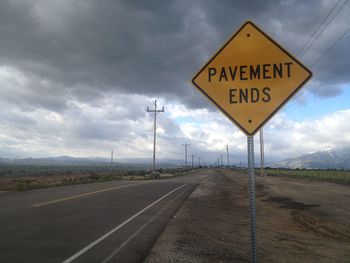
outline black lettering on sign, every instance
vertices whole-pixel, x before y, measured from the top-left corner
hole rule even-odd
[[[247,89],[242,90],[244,89],[239,89],[239,102],[242,103],[244,99],[244,102],[248,103],[249,102],[248,99],[248,89],[246,88]]]
[[[254,66],[252,65],[250,65],[250,79],[260,79],[260,65],[257,65],[254,70]]]
[[[251,103],[255,103],[259,101],[259,90],[256,88],[251,88],[251,95],[250,93],[251,97],[250,95],[251,99]]]
[[[279,77],[282,78],[282,63],[278,63],[280,64],[273,64],[273,78],[276,79],[276,73],[278,73]]]
[[[219,80],[221,82],[224,77],[225,81],[228,81],[225,69],[225,67],[222,67]]]
[[[262,97],[262,100],[265,102],[269,102],[271,98],[270,95],[270,91],[272,90],[268,87],[264,87],[266,88],[263,88],[263,94],[266,95]]]
[[[256,103],[260,101],[267,103],[271,100],[271,96],[270,93],[271,89],[268,87],[264,87],[261,91],[257,88],[253,88],[229,89],[229,102],[230,104],[234,104],[241,103],[239,104],[246,103]]]
[[[229,69],[232,81],[236,80],[235,79],[236,74],[237,70],[237,66],[234,67],[234,71],[233,72],[231,66],[230,65]]]
[[[235,97],[236,97],[236,93],[237,89],[230,89],[229,92],[229,103],[232,104],[238,103],[237,102],[237,101]]]
[[[215,75],[216,75],[216,68],[208,68],[208,81],[211,82],[211,77]]]
[[[271,76],[267,74],[269,73],[271,64],[263,64],[263,79],[271,79]]]
[[[250,65],[236,65],[224,66],[217,70],[216,68],[208,68],[208,81],[216,80],[222,82],[234,81],[238,80],[242,81],[260,79],[281,79],[286,77],[290,78],[292,73],[292,68],[293,62],[285,62],[283,63],[264,64]]]
[[[287,65],[287,75],[290,79],[291,68],[292,63],[293,64],[292,62],[288,62],[284,64]]]
[[[248,78],[243,76],[247,73],[246,72],[247,66],[245,65],[241,66],[240,67],[240,80],[248,80]]]

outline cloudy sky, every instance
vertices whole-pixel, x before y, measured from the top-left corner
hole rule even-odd
[[[165,106],[165,113],[158,114],[158,157],[182,159],[184,150],[182,143],[191,143],[190,152],[211,163],[225,153],[225,144],[229,145],[231,160],[237,163],[246,161],[246,136],[191,85],[192,77],[236,30],[248,19],[254,22],[313,71],[313,77],[295,97],[264,127],[266,162],[293,157],[309,152],[350,145],[350,5],[347,0],[282,1],[182,0],[173,1],[155,0],[151,1],[117,0],[0,0],[0,157],[37,157],[67,155],[80,157],[85,156],[96,156],[107,157],[113,148],[118,158],[133,157],[151,157],[153,146],[153,118],[145,110],[156,98],[160,107]],[[260,145],[257,135],[256,148]]]

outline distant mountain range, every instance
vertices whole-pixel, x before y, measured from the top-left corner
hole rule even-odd
[[[297,168],[302,169],[304,168],[309,169],[350,169],[350,147],[345,147],[341,148],[333,149],[330,150],[320,151],[308,154],[305,154],[299,157],[285,160],[274,164],[269,167],[278,168],[276,167],[295,169]]]
[[[97,157],[84,157],[84,158],[65,156],[60,156],[58,157],[34,158],[17,159],[13,158],[0,158],[0,163],[7,164],[42,165],[104,165],[112,163],[109,158]],[[113,162],[116,165],[146,166],[152,164],[152,158],[124,158],[122,159],[118,159]],[[161,159],[157,159],[157,167],[174,167],[181,166],[185,163],[183,160],[165,158]]]
[[[346,169],[350,170],[350,147],[343,147],[334,149],[305,154],[299,157],[287,159],[271,165],[268,167],[276,168],[281,167],[279,168],[302,169],[304,168],[309,169]],[[60,156],[58,157],[36,158],[17,159],[11,158],[0,158],[0,164],[36,165],[110,165],[110,159],[101,157],[88,157],[82,158],[66,156]],[[113,164],[124,167],[138,167],[143,169],[145,167],[151,167],[152,162],[152,158],[124,158],[115,160]],[[176,159],[165,158],[161,159],[157,159],[157,167],[168,168],[179,167],[184,165],[184,160]]]

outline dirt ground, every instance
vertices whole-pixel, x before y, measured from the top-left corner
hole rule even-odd
[[[269,177],[256,177],[257,211],[257,238],[258,258],[259,262],[350,262],[350,186],[291,178]],[[161,262],[249,262],[249,227],[247,175],[225,170],[206,170],[209,179],[203,180],[169,223],[153,248],[146,262],[150,263]]]

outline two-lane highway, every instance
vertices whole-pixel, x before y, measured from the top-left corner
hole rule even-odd
[[[198,172],[191,175],[178,177],[173,179],[132,182],[126,182],[116,181],[54,188],[23,192],[10,192],[0,194],[0,262],[141,262],[149,251],[167,222],[193,190],[199,181],[207,177]]]

